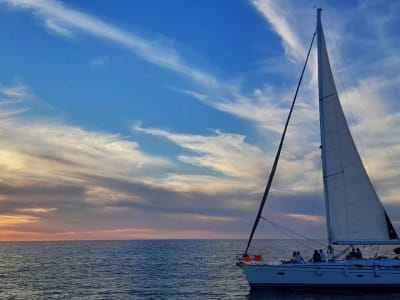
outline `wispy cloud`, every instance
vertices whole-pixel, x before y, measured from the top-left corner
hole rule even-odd
[[[191,67],[176,50],[172,45],[173,41],[153,40],[147,39],[106,23],[95,17],[70,8],[58,1],[40,0],[1,0],[1,2],[6,3],[17,9],[27,10],[31,11],[45,22],[46,27],[64,36],[70,36],[73,29],[88,34],[111,41],[119,45],[126,47],[145,60],[161,67],[175,71],[204,86],[212,88],[216,83],[216,78],[209,74],[198,69]]]
[[[53,24],[54,30],[60,26],[59,31],[60,35],[65,30],[66,35],[73,30],[98,37],[113,42],[130,50],[143,59],[151,63],[170,70],[182,75],[194,83],[199,87],[200,91],[184,89],[175,89],[191,96],[200,101],[219,110],[242,117],[257,121],[263,120],[264,122],[268,119],[268,115],[275,115],[275,113],[269,113],[265,110],[253,117],[253,111],[259,111],[261,106],[258,102],[253,100],[253,95],[245,96],[240,92],[240,82],[225,82],[213,75],[205,71],[195,67],[185,60],[184,56],[174,48],[174,42],[167,38],[161,39],[149,39],[124,30],[113,25],[107,23],[93,16],[78,11],[68,7],[61,2],[45,0],[36,1],[30,0],[0,0],[17,9],[28,10],[41,19],[46,24]],[[105,61],[101,58],[97,58],[90,61],[91,64],[102,65]],[[271,120],[268,125],[275,124]],[[296,43],[290,43],[294,46]]]
[[[58,209],[54,208],[46,208],[37,207],[33,208],[22,208],[17,211],[23,212],[37,214],[45,214],[56,211]]]
[[[252,3],[256,8],[266,19],[272,27],[275,32],[280,36],[287,58],[292,61],[296,63],[300,63],[304,60],[304,56],[306,52],[305,48],[302,41],[300,41],[299,36],[296,31],[294,31],[293,23],[289,24],[290,20],[294,20],[294,18],[289,18],[290,14],[292,14],[293,10],[288,8],[291,5],[286,1],[260,0],[253,0]]]
[[[10,99],[17,100],[28,99],[33,98],[33,94],[28,86],[20,83],[17,84],[12,86],[5,86],[0,84],[0,94],[9,98]]]
[[[97,173],[105,172],[122,176],[132,176],[136,175],[149,176],[154,170],[169,169],[174,165],[166,159],[148,155],[141,151],[137,143],[125,140],[117,135],[87,131],[77,127],[53,123],[32,123],[26,124],[18,120],[7,119],[0,121],[2,128],[8,128],[7,132],[2,132],[2,156],[0,164],[9,172],[3,175],[16,180],[33,175],[37,178],[60,178],[68,179],[68,173],[71,179],[75,178],[78,172]]]
[[[198,156],[196,157],[184,155],[178,157],[183,162],[197,166],[202,167],[216,171],[226,176],[245,178],[247,177],[253,179],[259,177],[259,170],[257,167],[264,159],[263,153],[260,149],[245,142],[245,137],[240,135],[228,134],[217,131],[211,136],[177,134],[162,130],[156,129],[147,129],[137,126],[133,126],[134,130],[142,132],[156,136],[160,136],[174,142],[184,148],[196,153]],[[243,161],[243,157],[251,157],[250,161]]]
[[[96,67],[103,67],[107,64],[108,60],[108,57],[106,56],[99,56],[94,58],[89,61],[90,65]]]
[[[41,1],[15,0],[6,2],[19,9],[28,9],[44,20],[55,20],[68,27],[89,34],[112,41],[131,50],[144,59],[150,62],[185,75],[203,87],[202,91],[181,90],[182,92],[195,98],[210,106],[224,112],[248,119],[256,124],[262,131],[274,134],[273,139],[277,140],[287,111],[288,101],[291,97],[286,90],[276,90],[269,87],[255,89],[253,93],[248,95],[242,95],[239,86],[219,81],[216,77],[193,67],[184,61],[183,56],[177,52],[172,43],[167,44],[161,41],[148,40],[108,24],[97,18],[72,9],[59,2],[49,1]],[[155,135],[161,134],[165,137],[177,143],[182,147],[198,153],[194,156],[180,155],[179,160],[185,163],[217,172],[225,176],[255,178],[262,172],[258,166],[264,165],[265,155],[261,150],[244,142],[245,137],[232,134],[224,134],[217,132],[216,136],[185,136],[169,134],[141,128],[144,133]],[[267,15],[270,19],[276,30],[280,30],[289,54],[297,62],[304,49],[286,19],[281,15],[284,10],[280,10],[269,2],[267,7],[272,15]],[[307,125],[302,127],[308,128],[307,122],[311,113],[311,107],[303,106],[301,110],[297,113],[301,115],[297,125]],[[243,162],[240,158],[244,156],[253,157],[250,161]],[[261,2],[256,4],[265,9]],[[298,135],[303,139],[305,135]]]
[[[0,215],[0,228],[15,227],[13,226],[29,223],[39,222],[39,218],[31,216],[21,215]]]
[[[184,55],[175,50],[173,41],[167,39],[159,40],[148,39],[109,24],[95,17],[70,8],[60,2],[43,0],[38,1],[24,0],[1,0],[18,9],[29,10],[44,21],[53,24],[62,24],[62,28],[88,34],[111,41],[132,51],[144,60],[182,75],[189,79],[199,87],[200,91],[185,89],[175,89],[221,111],[254,121],[262,124],[264,128],[272,128],[281,122],[283,111],[279,108],[280,101],[276,102],[276,98],[287,101],[288,97],[281,91],[275,91],[271,93],[270,87],[255,89],[253,94],[244,95],[241,91],[240,82],[226,82],[207,72],[194,67],[184,59]],[[304,56],[303,46],[296,38],[295,32],[291,31],[287,21],[279,15],[279,11],[272,10],[277,8],[268,2],[269,7],[272,14],[273,20],[282,20],[283,25],[276,25],[277,29],[282,30],[281,35],[288,48],[288,53],[298,61]],[[267,92],[263,97],[275,100],[266,103],[260,100],[260,91]],[[104,63],[104,59],[94,59],[89,63],[99,65]],[[264,4],[256,2],[260,7],[265,9]],[[285,38],[288,33],[291,38]]]
[[[73,35],[73,33],[71,31],[59,24],[55,21],[51,19],[47,19],[45,22],[45,25],[49,31],[61,36],[66,37],[72,37]]]
[[[202,171],[207,170],[217,173],[211,176],[181,173],[174,162],[170,159],[144,152],[137,142],[125,139],[116,134],[86,130],[80,127],[66,124],[59,120],[45,121],[38,119],[26,120],[23,112],[12,114],[14,103],[10,102],[8,106],[1,106],[2,116],[9,116],[0,118],[1,137],[0,160],[1,178],[5,183],[1,185],[1,200],[3,214],[0,218],[0,225],[5,228],[3,239],[62,239],[111,238],[106,232],[101,230],[88,232],[82,228],[99,228],[99,216],[105,222],[117,227],[149,227],[142,230],[149,234],[145,236],[130,228],[115,233],[114,238],[139,238],[143,237],[154,238],[161,236],[156,224],[170,224],[170,229],[164,233],[187,238],[189,233],[198,232],[198,238],[223,236],[211,231],[200,231],[201,224],[231,222],[234,218],[227,212],[249,210],[249,203],[241,200],[248,197],[238,192],[250,189],[242,181],[235,167],[223,166],[222,153],[218,140],[226,147],[232,147],[232,156],[239,160],[240,145],[245,137],[218,133],[214,138],[182,136],[174,135],[178,142],[186,143],[186,148],[196,152],[190,144],[196,142],[199,146],[198,153],[205,154],[210,153],[209,161],[203,165],[198,159],[182,156],[180,162],[198,166]],[[172,212],[178,215],[189,216],[194,211],[200,212],[195,217],[199,220],[188,230],[178,230],[179,226],[171,216]],[[5,101],[31,94],[19,91],[18,86],[4,88]],[[157,215],[158,222],[148,222],[151,214]],[[207,149],[207,141],[215,150]],[[229,174],[224,178],[217,172]],[[238,178],[233,181],[230,175]],[[25,90],[30,91],[29,87],[25,86]],[[258,153],[257,147],[252,152]],[[212,158],[212,151],[216,152]]]
[[[191,151],[184,155],[179,155],[178,158],[181,162],[198,167],[202,170],[210,170],[217,173],[213,176],[194,174],[175,174],[168,176],[166,184],[171,188],[180,187],[180,191],[190,187],[195,190],[217,192],[226,191],[253,191],[262,192],[268,166],[272,164],[274,152],[266,153],[256,146],[250,144],[245,141],[245,136],[234,134],[229,134],[217,131],[212,135],[208,136],[180,134],[158,129],[149,129],[136,125],[132,128],[137,131],[167,139],[177,144],[183,149]],[[281,162],[282,170],[290,170],[290,172],[284,171],[277,173],[278,188],[283,187],[287,190],[309,190],[313,188],[318,168],[319,162],[319,154],[317,144],[312,151],[306,151],[299,144],[282,157]],[[302,141],[302,137],[295,140]]]

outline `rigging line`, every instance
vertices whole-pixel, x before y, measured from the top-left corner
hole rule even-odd
[[[296,238],[297,234],[290,230],[290,229],[279,224],[274,222],[263,216],[262,215],[261,219],[267,222],[273,227],[282,233],[295,240],[299,240]]]
[[[261,217],[261,218],[269,223],[276,229],[293,240],[297,242],[306,248],[311,250],[311,249],[307,244],[303,242],[294,235],[287,231],[287,228],[281,226],[275,223],[274,223],[267,219],[263,217]]]
[[[248,250],[252,241],[255,231],[257,227],[268,195],[271,187],[273,178],[277,167],[284,140],[289,123],[292,113],[297,96],[307,64],[312,47],[316,34],[316,30],[312,37],[312,39],[306,58],[302,71],[301,75],[299,79],[295,93],[287,119],[285,125],[284,130],[280,142],[270,174],[268,180],[258,212],[252,228],[252,230],[245,250],[244,255],[247,255]]]
[[[281,228],[282,232],[283,230],[295,236],[299,236],[305,240],[312,241],[317,241],[306,236],[294,231],[294,230],[289,229],[289,228],[279,224],[263,216],[261,216],[262,219],[266,221],[272,225],[276,226],[276,228]],[[318,242],[316,243],[320,244],[318,245],[325,246],[325,244]]]
[[[289,237],[296,241],[308,249],[313,250],[313,248],[309,246],[311,245],[305,243],[301,240],[295,237],[298,236],[299,236],[303,238],[303,240],[316,242],[316,240],[313,240],[305,236],[290,229],[272,221],[267,218],[263,216],[261,216],[262,219],[269,223],[273,226],[278,230],[285,234]],[[318,245],[325,247],[325,245],[317,241]]]
[[[319,166],[317,174],[316,184],[314,193],[314,197],[312,210],[312,214],[314,217],[315,211],[315,207],[317,200],[317,195],[320,185],[320,180],[318,180],[319,176],[320,173],[321,175],[321,169],[322,165],[320,159],[319,161]],[[309,236],[311,236],[311,232],[313,223],[313,219],[311,217],[309,225]]]

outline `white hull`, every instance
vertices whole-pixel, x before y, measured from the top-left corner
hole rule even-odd
[[[288,288],[331,288],[336,289],[343,288],[347,288],[398,289],[400,290],[400,261],[391,259],[373,260],[363,259],[365,260],[339,261],[335,261],[323,263],[288,264],[274,265],[251,263],[242,263],[241,265],[251,288],[269,288],[273,287]]]

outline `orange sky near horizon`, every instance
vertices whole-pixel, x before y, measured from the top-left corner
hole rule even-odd
[[[23,242],[46,241],[66,241],[89,240],[140,240],[173,239],[245,239],[248,237],[237,234],[223,234],[210,231],[192,230],[172,231],[174,230],[142,229],[125,228],[108,230],[90,231],[84,231],[49,233],[39,232],[19,231],[6,229],[4,230],[0,227],[0,242]],[[0,218],[0,223],[1,225],[1,216]]]

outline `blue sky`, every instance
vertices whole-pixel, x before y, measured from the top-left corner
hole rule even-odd
[[[186,238],[247,238],[250,230],[315,25],[315,6],[323,7],[324,25],[337,85],[357,143],[379,194],[396,226],[400,220],[399,202],[397,198],[400,166],[400,117],[398,104],[400,59],[399,19],[400,5],[397,1],[290,1],[243,0],[231,1],[90,1],[0,0],[1,67],[0,72],[0,240],[11,240]],[[314,50],[305,78],[270,201],[266,208],[266,216],[312,237],[323,237],[325,228],[319,155],[316,59]],[[258,237],[282,236],[265,224],[261,224]]]

